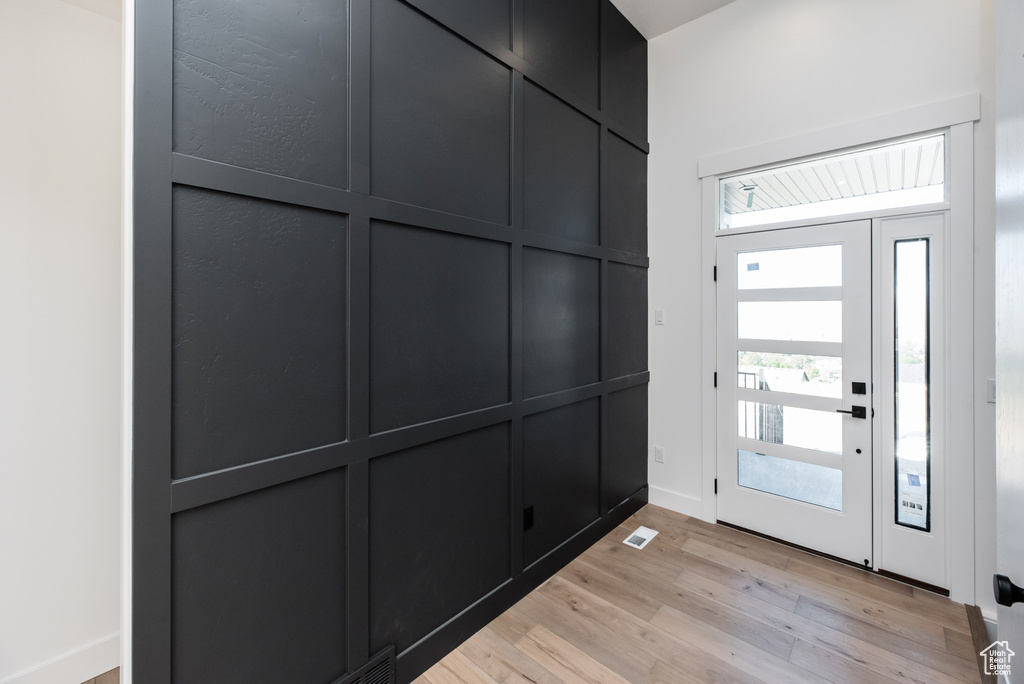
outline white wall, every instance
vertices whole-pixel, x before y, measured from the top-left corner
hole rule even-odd
[[[0,132],[0,475],[0,682],[78,684],[119,664],[120,447],[120,208],[121,28],[107,2],[102,13],[57,0],[0,0]]]
[[[648,461],[652,501],[700,516],[702,500],[701,387],[712,379],[701,375],[701,288],[713,285],[701,280],[701,189],[696,164],[700,158],[977,92],[983,95],[983,118],[976,126],[976,358],[955,361],[976,365],[976,443],[978,469],[978,585],[987,587],[994,563],[994,512],[990,510],[994,492],[994,410],[984,402],[984,378],[993,377],[994,324],[992,275],[993,153],[991,113],[991,0],[739,0],[649,42],[651,153],[649,159],[650,307],[665,309],[666,326],[650,326],[650,444],[665,446],[665,464]],[[979,592],[978,600],[984,609],[992,604],[990,592]]]

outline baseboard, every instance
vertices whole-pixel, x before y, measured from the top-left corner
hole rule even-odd
[[[120,635],[116,633],[112,635],[53,659],[48,662],[13,675],[1,681],[0,684],[77,684],[85,682],[119,666],[120,656]]]
[[[702,500],[698,498],[651,486],[649,492],[649,503],[671,510],[678,513],[692,517],[701,518],[702,514]]]
[[[997,622],[996,618],[984,615],[984,610],[983,612],[983,619],[988,637],[989,643],[994,643],[998,637]]]

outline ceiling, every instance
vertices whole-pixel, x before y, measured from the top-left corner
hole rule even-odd
[[[611,0],[627,19],[649,40],[729,4],[732,0]]]

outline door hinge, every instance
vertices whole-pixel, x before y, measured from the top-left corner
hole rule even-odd
[[[531,506],[525,508],[523,512],[524,513],[523,520],[523,527],[524,531],[529,530],[534,526],[534,508],[531,504]]]
[[[717,478],[714,479],[714,480],[714,494],[716,494],[717,496],[718,490]]]
[[[713,383],[714,383],[714,387],[717,388],[717,372],[714,372]]]
[[[716,283],[717,281],[717,265],[713,266],[713,279]]]

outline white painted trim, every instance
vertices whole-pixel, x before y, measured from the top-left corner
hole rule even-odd
[[[708,522],[717,522],[717,512],[714,482],[717,475],[717,426],[716,391],[712,383],[717,364],[717,322],[716,285],[714,281],[715,255],[715,234],[717,230],[718,210],[718,184],[714,176],[702,179],[701,267],[702,326],[701,335],[701,389],[702,433],[701,437],[702,457],[702,474],[701,479],[702,505],[699,517]]]
[[[695,497],[652,486],[649,490],[649,503],[659,506],[690,517],[703,518],[703,502]]]
[[[897,208],[877,210],[850,214],[841,214],[824,217],[766,224],[741,228],[733,228],[717,231],[717,235],[736,235],[754,232],[760,232],[812,225],[827,225],[854,221],[931,213],[947,210],[949,206],[948,202]]]
[[[117,667],[119,662],[120,640],[119,634],[115,633],[107,637],[55,658],[43,664],[13,675],[3,680],[0,684],[53,684],[57,682],[77,683],[87,681]]]
[[[947,438],[949,476],[947,488],[949,541],[947,546],[951,599],[966,604],[975,604],[975,587],[974,422],[974,148],[973,122],[956,124],[950,128],[950,160],[947,183],[951,207],[946,280],[947,286],[947,415],[949,419]]]
[[[702,178],[736,172],[768,164],[776,164],[800,158],[944,128],[954,125],[978,120],[980,116],[980,93],[967,95],[796,136],[702,158],[698,163],[698,177]]]
[[[983,619],[985,624],[988,642],[989,643],[993,643],[998,640],[998,625],[996,617],[988,617],[983,614]]]
[[[871,234],[872,291],[871,312],[872,338],[872,405],[881,407],[881,398],[879,391],[882,385],[879,362],[882,348],[880,331],[882,323],[881,318],[881,282],[880,269],[873,266],[881,263],[881,218],[872,219]],[[872,432],[872,463],[873,467],[872,482],[872,569],[879,569],[882,558],[882,529],[883,521],[882,512],[884,507],[881,497],[874,494],[883,491],[881,430],[875,422]],[[884,418],[884,411],[879,412]]]
[[[134,50],[135,0],[123,0],[122,46],[122,136],[122,251],[121,294],[122,298],[121,319],[122,330],[121,425],[121,605],[120,682],[126,684],[132,683],[132,502],[132,471],[133,331],[133,216]]]

